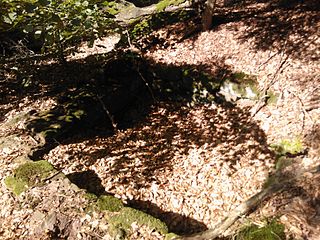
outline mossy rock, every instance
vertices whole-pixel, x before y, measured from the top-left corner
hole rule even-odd
[[[106,210],[112,212],[117,212],[121,210],[124,206],[121,200],[113,196],[109,195],[103,195],[98,198],[97,203],[96,203],[100,211],[101,210]]]
[[[180,237],[180,236],[174,233],[167,233],[165,236],[165,240],[172,240],[178,237]]]
[[[11,190],[17,195],[19,195],[30,187],[34,186],[41,183],[42,180],[55,173],[56,173],[56,171],[50,163],[44,160],[40,160],[42,161],[32,162],[28,162],[19,166],[19,167],[14,170],[14,175],[6,178],[5,181],[6,186]]]
[[[164,223],[158,219],[151,216],[141,211],[129,207],[125,207],[121,209],[121,210],[118,214],[111,216],[108,220],[108,221],[110,225],[109,231],[110,235],[114,238],[125,238],[126,235],[132,231],[131,227],[132,223],[137,223],[138,225],[142,225],[147,226],[150,230],[154,230],[164,235],[168,233],[168,228],[165,223]]]
[[[245,227],[239,232],[235,238],[237,240],[266,240],[285,240],[286,238],[284,231],[285,229],[283,225],[275,220],[273,220],[269,222],[265,225],[266,226],[260,227],[254,224]]]
[[[185,2],[187,0],[163,0],[159,2],[156,5],[156,10],[159,12],[165,10],[167,7],[172,6],[177,6]]]

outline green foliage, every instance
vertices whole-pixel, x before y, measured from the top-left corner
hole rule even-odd
[[[279,95],[271,91],[268,91],[267,96],[268,94],[268,98],[267,103],[270,105],[276,104],[278,100],[278,97]]]
[[[188,82],[188,78],[192,78],[192,99],[190,104],[193,105],[197,103],[209,103],[214,101],[214,94],[217,90],[219,87],[219,83],[208,74],[194,70],[190,69],[187,69],[183,71],[183,75],[185,82]]]
[[[6,0],[1,6],[0,11],[1,15],[0,22],[0,30],[9,31],[21,31],[30,36],[42,46],[42,51],[57,54],[61,57],[66,49],[83,40],[88,40],[90,46],[93,44],[93,40],[105,33],[109,29],[114,27],[112,18],[117,12],[116,6],[114,2],[96,0],[92,1],[82,0],[23,0],[19,1],[13,0]]]
[[[286,238],[284,231],[284,226],[273,219],[269,222],[267,222],[265,226],[261,227],[258,226],[254,224],[245,227],[239,232],[235,238],[237,240],[285,240]]]
[[[249,75],[243,72],[236,72],[229,75],[224,81],[222,88],[227,89],[236,95],[236,96],[233,97],[244,98],[255,100],[261,95],[260,91],[258,89],[258,84],[255,76]]]
[[[165,236],[165,240],[171,240],[176,238],[180,236],[174,233],[167,233]]]
[[[150,28],[150,24],[147,18],[143,20],[138,22],[139,23],[134,24],[134,26],[131,32],[132,37],[135,38],[136,38],[142,35],[146,35],[150,33],[152,30],[151,26]]]

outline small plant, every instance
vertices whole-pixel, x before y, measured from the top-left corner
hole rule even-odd
[[[11,0],[7,0],[0,10],[1,15],[0,20],[0,29],[4,31],[18,32],[22,32],[29,38],[41,46],[42,52],[47,52],[55,54],[63,60],[66,49],[70,48],[84,40],[88,41],[89,45],[92,45],[94,40],[115,26],[113,18],[117,11],[116,6],[114,2],[94,0],[95,1],[77,0],[25,0],[19,1]]]
[[[291,140],[287,139],[284,139],[279,142],[280,143],[275,144],[271,144],[270,147],[274,150],[278,157],[289,155],[295,155],[303,152],[305,148],[304,147],[302,142],[300,138],[296,138]]]

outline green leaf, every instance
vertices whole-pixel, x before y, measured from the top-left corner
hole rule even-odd
[[[16,19],[17,15],[17,13],[15,12],[10,13],[8,14],[9,18],[13,21]]]
[[[12,24],[13,21],[7,16],[3,16],[3,21],[8,24]]]
[[[91,21],[87,20],[84,22],[84,25],[87,30],[88,29],[92,27],[92,25]]]
[[[34,35],[35,39],[39,39],[42,33],[42,31],[40,30],[36,30],[38,31],[35,31]]]
[[[82,6],[86,7],[89,6],[89,2],[88,1],[84,1],[82,4]]]
[[[76,18],[72,20],[71,23],[73,26],[80,26],[81,22],[80,19]]]
[[[33,13],[37,8],[37,6],[30,3],[29,3],[25,6],[25,10],[28,12],[26,13]]]
[[[86,9],[85,12],[88,16],[92,15],[93,11],[90,9]]]
[[[11,24],[15,21],[17,17],[17,13],[16,12],[12,12],[10,13],[6,16],[3,16],[3,21],[8,24]]]
[[[51,3],[47,0],[40,0],[38,1],[41,6],[46,6],[50,4]]]
[[[92,48],[94,43],[94,39],[92,39],[89,41],[88,42],[87,44],[89,48]]]
[[[52,15],[52,21],[55,22],[60,22],[61,21],[60,17],[56,14]]]
[[[27,33],[31,33],[33,30],[33,26],[29,24],[30,25],[26,25],[23,30],[23,31]]]

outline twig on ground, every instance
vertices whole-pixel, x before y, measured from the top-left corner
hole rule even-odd
[[[140,54],[141,52],[139,49],[132,44],[128,30],[126,30],[125,33],[126,33],[129,46],[130,51],[132,51],[132,52]]]
[[[57,171],[57,172],[41,180],[42,181],[44,182],[52,179],[61,173],[63,173],[61,171]]]
[[[205,240],[214,239],[220,236],[234,223],[242,216],[244,216],[253,209],[257,207],[260,203],[268,197],[284,189],[285,187],[290,185],[294,181],[296,181],[303,176],[305,172],[316,173],[320,173],[320,165],[318,165],[307,169],[301,169],[297,174],[292,177],[288,179],[281,179],[282,175],[280,171],[274,175],[275,178],[274,183],[253,196],[238,206],[232,211],[227,214],[227,217],[213,228],[203,232],[189,236],[175,238],[175,240]]]
[[[100,94],[96,94],[97,98],[102,106],[102,107],[110,121],[111,121],[112,126],[115,133],[118,131],[117,124],[115,122],[113,117],[105,105],[101,98],[102,97],[98,95]]]
[[[279,74],[282,70],[284,65],[287,61],[289,57],[289,55],[285,55],[287,56],[283,59],[283,55],[285,54],[282,54],[280,63],[276,71],[273,75],[272,79],[270,80],[268,84],[267,83],[262,91],[262,96],[253,108],[251,118],[254,118],[257,113],[265,106],[267,105],[268,96],[267,93],[268,91],[271,87],[277,80]]]
[[[139,69],[139,66],[137,70],[137,71],[139,75],[144,82],[148,89],[153,100],[153,102],[156,102],[156,100],[152,90],[147,81],[141,73]]]
[[[305,124],[305,119],[307,115],[309,119],[314,125],[314,121],[310,115],[305,108],[305,106],[303,102],[299,96],[294,92],[290,90],[287,91],[299,100],[300,106],[302,110],[303,116],[302,123],[302,127],[301,132],[303,132]]]
[[[261,67],[266,64],[273,58],[278,55],[279,52],[277,52],[273,54],[269,57],[268,58],[267,60],[260,64],[258,68],[256,69],[260,70]]]
[[[147,81],[141,73],[138,65],[137,67],[137,71],[140,77],[144,82],[149,91],[152,98],[154,102],[156,102],[155,97],[151,88]],[[141,53],[141,51],[134,46],[132,45],[131,40],[129,35],[128,30],[124,31],[126,32],[127,36],[128,43],[130,47],[130,50],[134,52]]]

